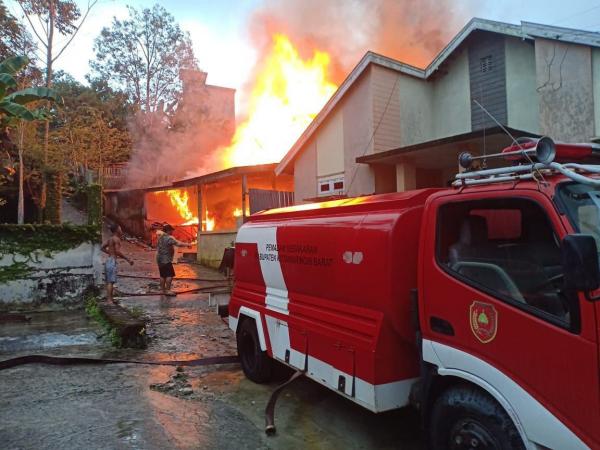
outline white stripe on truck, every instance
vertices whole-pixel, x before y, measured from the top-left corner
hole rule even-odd
[[[297,369],[304,370],[308,366],[306,376],[343,395],[353,401],[374,412],[381,412],[407,406],[409,402],[409,396],[412,386],[419,378],[406,379],[388,383],[375,385],[338,369],[326,362],[309,355],[307,360],[306,354],[291,347],[288,323],[265,314],[268,336],[274,357],[284,363],[286,350],[290,352],[287,364]],[[338,379],[341,374],[346,380],[344,392],[337,389]],[[244,307],[240,311],[240,316],[245,314],[252,318],[259,314],[256,310],[249,315],[249,309]],[[239,320],[230,316],[230,327],[234,330]],[[266,340],[267,336],[260,336],[265,330],[258,330],[261,341]],[[352,384],[354,380],[354,396],[352,396]],[[257,324],[261,321],[256,318]]]
[[[277,227],[258,227],[254,226],[250,227],[246,226],[241,228],[238,232],[236,242],[241,243],[257,244],[259,255],[259,261],[263,277],[266,287],[266,294],[265,303],[267,308],[284,314],[289,314],[288,309],[288,292],[282,272],[278,252],[274,249],[278,246],[276,237]]]
[[[288,365],[301,370],[308,364],[307,376],[369,409],[374,412],[381,412],[408,405],[410,391],[417,378],[402,380],[384,384],[376,385],[339,370],[330,364],[306,354],[291,347],[288,325],[286,321],[265,315],[268,336],[273,355],[277,359],[285,363],[285,353],[289,351]],[[239,230],[236,243],[257,244],[260,266],[266,288],[266,308],[289,316],[288,305],[289,301],[287,288],[282,272],[277,249],[277,227],[244,226]],[[242,306],[239,315],[247,315],[255,319],[256,323],[261,325],[259,313]],[[264,334],[265,330],[259,325],[258,332],[262,347],[267,338]],[[338,382],[340,375],[345,378],[344,391],[338,390]],[[239,319],[230,316],[230,327],[235,330]],[[353,259],[357,265],[362,261],[362,254]],[[354,397],[352,395],[354,382]]]

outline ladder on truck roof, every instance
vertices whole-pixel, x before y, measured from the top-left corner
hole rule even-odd
[[[600,174],[600,165],[579,164],[574,162],[562,163],[556,162],[555,158],[562,160],[584,160],[590,158],[600,159],[600,144],[569,144],[555,143],[550,137],[543,137],[539,139],[529,138],[520,138],[516,140],[514,145],[506,148],[500,153],[484,156],[474,156],[467,152],[460,153],[459,158],[459,164],[465,171],[457,174],[452,185],[458,187],[526,180],[534,180],[543,181],[544,174],[550,175],[560,173],[574,181],[600,188],[600,179],[591,178],[581,173]],[[500,158],[517,163],[517,165],[490,169],[470,170],[473,162],[477,160],[495,159]]]

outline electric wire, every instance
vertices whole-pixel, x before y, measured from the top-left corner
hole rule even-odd
[[[365,155],[374,139],[374,135],[375,136],[387,112],[398,83],[400,79],[400,72],[396,77],[394,84],[387,99],[385,107],[380,117],[378,122],[371,135],[369,140],[360,156],[361,157]],[[355,164],[352,177],[347,189],[346,190],[346,194],[350,194],[350,190],[358,172],[360,165],[359,164]]]

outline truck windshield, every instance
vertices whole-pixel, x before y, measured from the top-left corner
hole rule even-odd
[[[573,226],[579,233],[592,235],[595,239],[598,247],[600,250],[600,191],[590,186],[578,183],[566,183],[559,186],[558,190],[558,194],[563,203],[566,207],[568,216]]]

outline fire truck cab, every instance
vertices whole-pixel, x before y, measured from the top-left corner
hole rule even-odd
[[[410,405],[419,408],[430,448],[558,449],[600,448],[600,305],[598,249],[600,237],[600,166],[560,162],[594,158],[598,149],[592,144],[555,144],[549,139],[519,141],[500,155],[513,164],[503,168],[471,170],[477,158],[461,154],[461,165],[469,169],[459,174],[453,187],[363,197],[266,211],[252,216],[239,232],[235,250],[235,282],[229,306],[229,326],[237,335],[238,350],[246,377],[259,383],[270,380],[273,359],[304,372],[308,377],[376,413]]]

